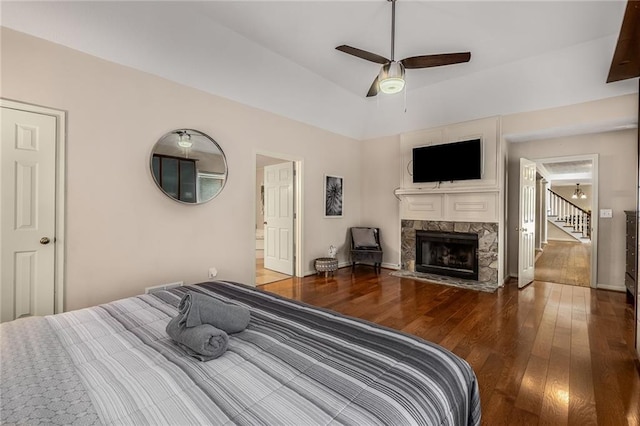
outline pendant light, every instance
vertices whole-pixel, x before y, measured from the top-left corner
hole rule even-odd
[[[190,148],[194,144],[191,140],[191,135],[190,135],[185,131],[183,132],[177,132],[178,134],[178,140],[177,145],[183,148]]]
[[[571,197],[573,199],[586,199],[587,197],[586,195],[579,186],[579,183],[577,183],[574,192]]]

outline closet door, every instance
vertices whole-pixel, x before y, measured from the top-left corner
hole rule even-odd
[[[196,166],[195,160],[154,154],[152,162],[153,175],[165,193],[177,200],[189,203],[194,203],[197,201]]]

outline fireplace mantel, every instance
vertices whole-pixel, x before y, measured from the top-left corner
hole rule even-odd
[[[435,190],[405,189],[396,190],[396,195],[400,196],[400,219],[442,221],[499,222],[499,209],[500,191],[496,189],[463,189],[453,190],[449,188],[441,191]]]
[[[394,193],[399,197],[414,195],[426,195],[444,193],[476,193],[495,192],[499,192],[501,189],[491,186],[493,187],[475,187],[453,188],[422,187],[420,188],[400,188],[395,190]]]

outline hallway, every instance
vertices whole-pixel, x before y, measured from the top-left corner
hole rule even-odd
[[[256,286],[283,280],[291,278],[291,276],[274,271],[264,268],[264,260],[263,256],[257,256],[256,261],[256,273],[255,284]]]
[[[584,287],[590,287],[591,243],[586,243],[563,241],[557,241],[549,240],[542,253],[537,259],[535,265],[535,280],[540,281],[563,284],[567,284]]]

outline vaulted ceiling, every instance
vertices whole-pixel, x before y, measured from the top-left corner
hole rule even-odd
[[[142,2],[90,1],[21,2],[1,1],[1,26],[31,34],[96,56],[357,139],[365,139],[488,116],[547,108],[638,92],[637,80],[605,83],[625,9],[626,1],[427,1],[401,0],[397,1],[395,59],[418,55],[470,51],[472,56],[468,63],[418,70],[407,70],[407,90],[401,94],[364,97],[380,66],[338,51],[334,47],[345,43],[390,58],[391,5],[387,0],[330,1],[148,1]]]

